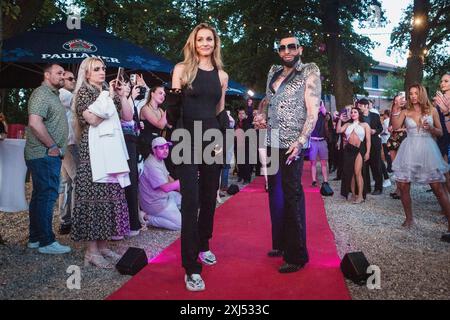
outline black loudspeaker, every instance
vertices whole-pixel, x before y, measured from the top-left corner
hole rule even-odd
[[[122,274],[127,275],[135,275],[143,268],[148,264],[148,259],[144,250],[140,248],[130,247],[125,253],[116,265],[116,269]]]
[[[367,269],[370,265],[368,261],[362,252],[353,252],[351,253],[347,253],[342,260],[340,266],[342,272],[346,278],[354,282],[355,284],[362,285],[366,284],[367,280],[370,275],[367,273]]]
[[[227,192],[229,195],[233,195],[239,192],[240,191],[239,186],[235,184],[232,184],[228,187]]]

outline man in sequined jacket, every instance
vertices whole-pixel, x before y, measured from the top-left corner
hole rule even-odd
[[[317,119],[321,95],[320,71],[314,63],[303,64],[300,58],[303,49],[299,44],[298,39],[290,35],[281,39],[278,50],[282,65],[275,65],[271,67],[267,80],[266,97],[268,101],[265,115],[253,121],[258,128],[267,127],[267,141],[268,155],[278,151],[279,167],[269,177],[269,199],[272,228],[272,250],[267,253],[270,257],[283,256],[285,262],[279,269],[279,273],[288,273],[300,270],[309,260],[306,244],[305,202],[304,192],[301,183],[301,178],[303,166],[303,158],[302,149],[307,146],[309,137],[315,126]]]

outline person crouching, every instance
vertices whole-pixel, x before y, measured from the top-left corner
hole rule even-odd
[[[166,168],[164,161],[169,155],[169,147],[172,143],[167,141],[162,137],[157,137],[152,142],[152,152],[145,161],[143,173],[140,177],[139,181],[140,202],[141,210],[146,213],[147,224],[156,227],[172,230],[181,230],[181,214],[180,210],[181,206],[180,181],[172,178]]]

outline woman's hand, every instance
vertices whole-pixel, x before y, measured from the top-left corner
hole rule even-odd
[[[438,93],[433,99],[436,104],[440,107],[442,112],[447,113],[449,112],[450,106],[450,101],[445,95],[441,94]]]
[[[364,161],[368,161],[370,158],[370,153],[371,152],[367,151],[364,157]]]
[[[140,75],[137,74],[136,77],[136,86],[142,86],[148,88],[148,87],[145,82],[143,77],[142,74]]]
[[[263,115],[262,114],[258,114],[254,119],[253,124],[256,129],[263,129],[267,128],[267,124],[265,119]]]
[[[127,83],[118,83],[120,84],[116,86],[115,90],[118,96],[122,98],[125,97],[127,97],[131,90],[129,84]]]
[[[140,92],[140,90],[139,86],[135,85],[137,86],[134,86],[131,92],[131,96],[134,101],[139,94]]]
[[[117,81],[116,79],[109,81],[109,96],[112,98],[114,98],[115,94],[115,89]]]
[[[432,127],[426,119],[422,122],[422,125],[423,129],[431,133],[433,129],[433,125]]]

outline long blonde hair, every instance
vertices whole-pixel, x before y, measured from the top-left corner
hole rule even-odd
[[[213,33],[215,45],[212,57],[211,57],[213,66],[219,70],[223,70],[223,64],[221,54],[221,44],[219,36],[214,28],[205,23],[200,23],[202,24],[197,25],[190,34],[185,45],[183,49],[184,61],[180,63],[185,66],[181,77],[181,83],[182,87],[187,87],[191,88],[194,80],[197,74],[199,62],[198,54],[196,48],[196,37],[199,30],[204,29],[208,29]]]
[[[73,115],[72,119],[75,137],[77,144],[80,142],[81,134],[81,128],[76,109],[76,105],[78,97],[78,93],[81,87],[84,86],[90,88],[94,87],[89,83],[87,79],[87,75],[92,71],[94,62],[99,61],[104,65],[105,65],[104,61],[98,57],[89,57],[84,59],[79,67],[76,85],[73,93],[73,97],[71,106],[71,110]]]
[[[414,110],[414,106],[411,102],[410,97],[410,90],[413,88],[417,88],[419,93],[418,96],[418,102],[420,106],[422,115],[426,115],[425,114],[429,115],[431,114],[434,107],[430,101],[428,97],[426,89],[422,85],[418,84],[411,84],[408,89],[407,108],[409,110]]]

